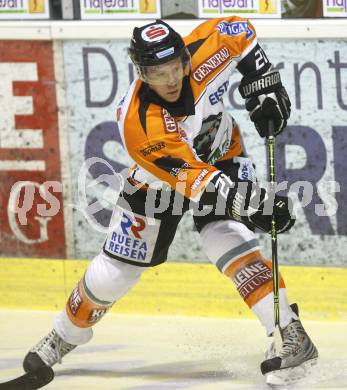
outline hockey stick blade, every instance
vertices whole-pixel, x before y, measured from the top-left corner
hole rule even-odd
[[[0,383],[0,390],[34,390],[39,389],[47,385],[53,380],[54,376],[54,372],[52,368],[48,366],[43,366],[35,371],[27,373],[21,376],[7,382]]]

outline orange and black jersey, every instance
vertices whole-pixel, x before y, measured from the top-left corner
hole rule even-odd
[[[125,148],[136,164],[129,174],[137,181],[149,184],[155,181],[162,181],[194,201],[198,201],[206,186],[220,171],[215,167],[215,163],[240,155],[242,151],[239,129],[232,117],[227,112],[223,103],[223,96],[227,92],[230,74],[237,68],[243,75],[255,71],[259,71],[268,64],[267,58],[257,42],[255,29],[248,20],[234,16],[209,20],[200,25],[188,36],[183,39],[191,55],[192,67],[191,74],[184,79],[181,96],[176,103],[166,103],[139,79],[134,80],[117,108],[118,123]]]

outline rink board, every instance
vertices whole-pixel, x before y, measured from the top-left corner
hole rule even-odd
[[[208,316],[232,318],[254,318],[253,314],[239,296],[231,281],[223,275],[211,264],[166,263],[157,267],[151,268],[144,272],[140,281],[126,296],[114,305],[112,312],[127,314]],[[64,305],[71,290],[83,274],[88,264],[88,261],[32,259],[11,259],[1,258],[0,263],[0,308],[7,308],[33,310],[60,310]],[[347,268],[295,267],[281,266],[280,268],[285,280],[290,301],[299,303],[304,319],[347,321]]]

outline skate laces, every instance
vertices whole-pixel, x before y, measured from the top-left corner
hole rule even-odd
[[[280,350],[279,355],[282,359],[290,355],[295,355],[302,346],[303,342],[306,337],[306,333],[301,324],[300,321],[294,321],[287,326],[283,331],[283,342],[281,352]]]
[[[55,330],[53,330],[45,337],[33,348],[32,352],[36,352],[47,365],[51,366],[58,362],[58,363],[62,364],[62,358],[76,346],[74,345],[67,343],[57,334]]]

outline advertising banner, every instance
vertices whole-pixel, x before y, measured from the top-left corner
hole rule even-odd
[[[347,265],[345,250],[347,243],[347,175],[345,161],[347,146],[347,94],[344,87],[347,81],[347,67],[346,40],[278,40],[274,39],[261,42],[269,58],[281,71],[282,79],[292,101],[292,114],[287,127],[277,139],[277,180],[286,182],[286,186],[297,198],[297,223],[290,233],[279,236],[279,254],[281,262],[289,264],[328,265]],[[113,41],[89,41],[77,40],[64,43],[65,70],[69,115],[70,159],[73,181],[74,227],[76,234],[76,257],[91,258],[100,251],[105,239],[105,234],[121,184],[114,174],[121,171],[132,163],[123,148],[116,122],[115,104],[125,92],[134,76],[134,69],[125,53],[129,42],[125,39]],[[241,76],[236,70],[230,80],[228,94],[224,101],[230,112],[239,122],[247,152],[255,163],[260,182],[265,183],[267,172],[264,140],[260,138],[244,107],[244,102],[237,89]],[[207,261],[206,255],[201,251],[199,234],[193,229],[192,217],[189,213],[183,217],[169,254],[169,259],[175,261]],[[266,256],[271,254],[270,236],[261,233],[259,237]]]
[[[81,19],[150,19],[161,18],[160,4],[160,0],[80,0]]]
[[[323,17],[323,2],[326,0],[281,0],[282,10],[282,18],[308,18]]]
[[[323,13],[324,17],[347,17],[347,0],[322,0],[323,2]]]
[[[52,42],[32,41],[0,41],[0,103],[1,109],[0,124],[0,251],[2,256],[25,257],[62,257],[66,255],[60,163],[60,155],[56,95]]]
[[[15,19],[49,19],[50,15],[49,10],[49,0],[0,0],[0,19],[4,19],[8,20]]]
[[[281,0],[209,0],[199,0],[198,5],[198,14],[199,18],[211,18],[235,15],[250,18],[281,18]]]

